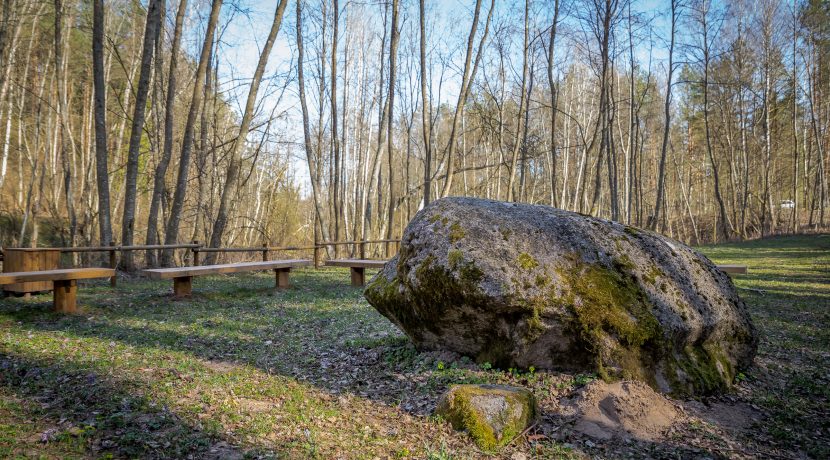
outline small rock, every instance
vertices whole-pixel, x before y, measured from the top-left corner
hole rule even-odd
[[[454,429],[467,431],[479,447],[486,450],[491,450],[505,445],[526,429],[535,418],[537,411],[535,399],[529,390],[501,385],[454,385],[442,396],[435,413],[441,415],[451,423]]]

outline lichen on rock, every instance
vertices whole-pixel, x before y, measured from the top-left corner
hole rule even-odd
[[[485,450],[493,450],[508,443],[526,429],[534,419],[537,411],[535,399],[532,393],[524,389],[500,385],[465,385],[453,385],[441,398],[435,412],[451,423],[454,429],[468,432],[479,447]]]
[[[712,393],[728,389],[738,371],[750,365],[759,341],[746,309],[730,280],[704,256],[678,242],[652,232],[549,207],[467,198],[447,198],[436,201],[418,213],[405,230],[399,252],[368,285],[365,294],[371,305],[401,328],[421,350],[450,350],[496,366],[594,372],[608,381],[627,378],[644,381],[659,391],[683,395]]]

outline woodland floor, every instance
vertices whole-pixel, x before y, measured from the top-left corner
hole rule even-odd
[[[293,274],[294,289],[274,293],[272,274],[195,278],[193,300],[171,301],[171,283],[140,280],[122,281],[114,291],[103,283],[85,283],[78,293],[82,314],[67,317],[50,312],[51,295],[0,300],[0,458],[361,458],[582,458],[586,457],[711,458],[830,458],[830,235],[778,238],[701,248],[714,262],[747,264],[751,273],[734,278],[763,337],[755,366],[741,375],[734,394],[695,401],[678,401],[686,415],[659,443],[635,440],[603,442],[580,436],[552,409],[560,398],[574,394],[594,376],[490,369],[451,354],[417,353],[404,336],[364,301],[360,289],[349,287],[347,270],[300,270]],[[541,401],[542,416],[534,429],[498,453],[479,452],[469,440],[430,415],[439,395],[449,384],[462,382],[499,382],[530,387]]]

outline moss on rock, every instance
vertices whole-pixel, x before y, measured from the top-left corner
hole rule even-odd
[[[572,312],[576,330],[593,351],[596,360],[597,372],[606,380],[621,378],[635,378],[653,383],[652,370],[648,369],[650,360],[643,359],[642,348],[648,344],[653,348],[663,342],[659,324],[652,313],[647,296],[633,277],[617,270],[597,264],[588,264],[571,270],[559,270],[558,274],[569,288],[566,292],[564,302]]]
[[[539,266],[538,261],[530,255],[523,252],[518,255],[518,263],[520,267],[524,270],[531,270]]]
[[[450,250],[447,255],[448,263],[450,269],[455,269],[459,264],[463,262],[463,251],[457,250]]]
[[[479,447],[489,452],[505,445],[525,430],[535,418],[537,411],[535,399],[532,393],[524,389],[498,385],[454,385],[442,397],[435,412],[451,423],[454,429],[467,431]]]
[[[466,233],[462,227],[457,221],[450,226],[450,230],[449,237],[451,243],[455,243],[459,241],[465,237]]]

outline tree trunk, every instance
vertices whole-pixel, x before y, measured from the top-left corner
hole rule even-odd
[[[110,209],[109,180],[107,142],[106,107],[106,91],[104,71],[104,35],[105,21],[104,0],[93,0],[93,36],[92,43],[93,65],[93,75],[95,106],[95,132],[96,170],[98,197],[98,212],[100,244],[107,247],[112,241],[112,231]]]
[[[671,33],[669,50],[665,101],[664,106],[664,115],[663,134],[659,166],[657,176],[657,189],[656,200],[653,214],[648,219],[647,228],[654,231],[660,219],[660,212],[662,208],[665,192],[665,169],[671,122],[672,74],[673,76],[674,64],[673,59],[676,34],[676,28],[679,15],[678,6],[678,0],[671,0]]]
[[[550,206],[562,206],[557,197],[557,160],[556,156],[557,152],[556,125],[558,112],[557,103],[559,89],[554,79],[554,69],[555,47],[557,30],[559,19],[560,0],[554,0],[554,10],[552,22],[550,29],[550,34],[548,50],[548,63],[547,74],[550,93],[551,114],[550,139],[550,183],[551,190],[550,199]]]
[[[427,92],[426,42],[425,17],[425,0],[419,0],[419,7],[420,33],[420,52],[419,56],[420,60],[420,84],[422,103],[422,129],[425,153],[424,168],[424,178],[423,205],[426,206],[431,202],[431,178],[432,148],[431,135],[432,119],[431,102]]]
[[[306,97],[304,74],[304,52],[302,28],[302,0],[297,0],[296,7],[296,25],[297,53],[297,77],[299,93],[299,97],[301,105],[303,122],[304,148],[309,169],[309,174],[311,185],[315,211],[316,223],[314,230],[316,233],[318,225],[324,240],[329,240],[329,235],[326,226],[322,225],[322,207],[319,199],[321,186],[320,181],[318,164],[319,160],[314,152],[310,130],[310,120]]]
[[[230,198],[235,191],[241,161],[241,154],[245,145],[246,139],[249,133],[259,87],[274,43],[281,24],[283,15],[287,4],[287,0],[281,0],[276,8],[272,26],[265,44],[262,50],[250,87],[238,135],[230,153],[230,162],[227,172],[226,180],[221,195],[219,208],[216,221],[214,225],[210,240],[210,247],[220,247],[227,223]],[[217,252],[208,253],[206,260],[207,264],[214,264]]]
[[[58,139],[64,176],[63,181],[63,187],[66,200],[66,208],[69,221],[69,246],[75,246],[77,226],[77,219],[75,209],[73,174],[74,145],[71,140],[69,130],[69,122],[67,114],[66,81],[66,69],[64,59],[63,21],[64,7],[62,0],[55,0],[55,28],[54,47],[55,55],[58,107],[58,129],[56,135]]]
[[[520,89],[521,93],[517,119],[515,138],[511,159],[510,175],[507,190],[507,201],[513,201],[515,198],[515,181],[518,159],[518,155],[520,147],[519,134],[522,128],[523,120],[522,113],[525,109],[528,72],[528,55],[529,33],[529,0],[525,0],[524,17],[524,22],[523,31],[524,29],[522,77]]]
[[[719,215],[719,230],[724,239],[730,239],[728,219],[720,188],[718,164],[715,160],[711,140],[709,117],[709,96],[710,46],[708,34],[707,17],[708,12],[704,9],[702,13],[703,39],[704,67],[702,87],[703,93],[703,109],[706,150],[712,169],[714,193],[718,207]]]
[[[133,242],[137,195],[137,185],[140,150],[145,118],[145,113],[152,69],[152,60],[156,43],[158,39],[162,15],[161,0],[150,0],[148,6],[138,84],[136,88],[135,104],[129,142],[128,155],[125,180],[121,243],[123,245],[132,245]],[[131,251],[122,252],[121,264],[123,270],[134,270],[134,263]]]
[[[175,191],[165,235],[165,244],[173,244],[177,241],[180,221],[187,189],[189,168],[194,138],[195,123],[201,106],[203,95],[203,88],[197,83],[204,80],[208,61],[210,57],[212,46],[212,42],[223,0],[213,0],[210,14],[200,55],[199,62],[194,80],[192,97],[184,132],[178,173]],[[162,255],[162,265],[166,266],[172,264],[173,250],[165,250]]]
[[[482,0],[476,0],[475,10],[472,24],[468,38],[467,43],[465,62],[459,94],[457,101],[449,138],[447,146],[447,152],[445,160],[447,161],[447,170],[446,179],[441,196],[447,196],[450,194],[455,170],[455,146],[459,122],[461,113],[464,109],[470,83],[475,77],[475,71],[470,69],[472,60],[474,41],[478,25]],[[491,5],[486,22],[484,35],[481,40],[476,61],[481,56],[482,46],[486,37],[494,7],[495,0],[491,0]]]
[[[330,67],[331,82],[330,87],[330,99],[332,131],[331,137],[332,149],[332,171],[333,175],[332,186],[332,209],[334,228],[334,238],[339,241],[341,233],[341,223],[342,211],[339,198],[341,184],[340,169],[341,152],[340,151],[340,142],[338,134],[337,86],[337,54],[339,27],[339,4],[338,0],[333,0],[332,8],[333,18],[332,20],[333,24]],[[336,254],[338,249],[336,246],[334,249]]]
[[[176,15],[173,39],[170,54],[167,88],[165,99],[164,135],[162,154],[156,167],[154,173],[153,189],[147,223],[146,245],[156,245],[160,239],[158,233],[159,225],[158,221],[162,198],[165,187],[165,176],[172,157],[172,152],[174,132],[174,110],[176,87],[176,74],[180,51],[183,26],[183,21],[186,14],[188,0],[180,0]],[[156,251],[151,250],[146,253],[147,262],[150,267],[156,265]],[[197,80],[194,84],[199,85]]]
[[[394,152],[393,131],[394,133],[394,100],[397,66],[397,51],[399,39],[398,22],[398,16],[399,0],[392,0],[392,15],[389,62],[390,62],[389,74],[390,76],[389,80],[388,103],[389,105],[387,127],[388,180],[389,186],[386,239],[391,239],[394,231],[394,213],[395,209],[394,180],[394,170],[396,166],[393,164]],[[387,255],[389,255],[389,243],[387,243]]]

